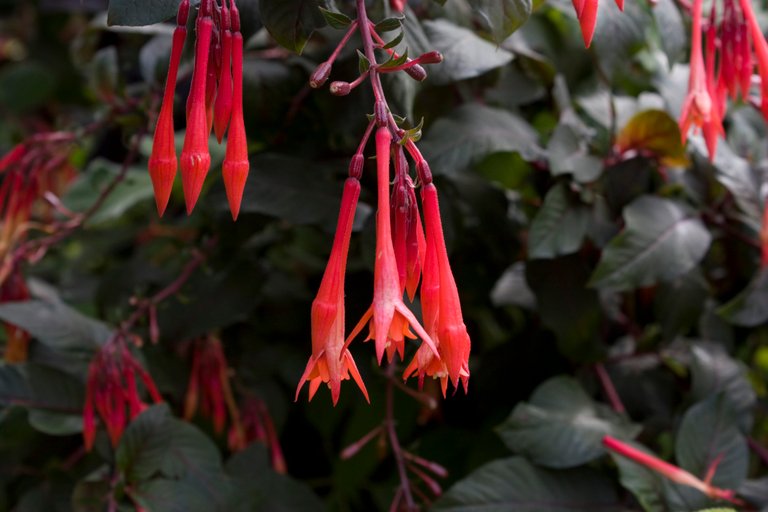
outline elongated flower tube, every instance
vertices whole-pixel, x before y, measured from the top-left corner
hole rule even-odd
[[[397,352],[403,359],[404,337],[415,338],[409,327],[437,354],[437,350],[432,340],[413,314],[405,305],[402,299],[402,294],[393,244],[390,215],[389,179],[391,135],[387,127],[381,126],[376,133],[377,174],[378,188],[378,208],[376,222],[377,241],[376,246],[376,257],[374,271],[374,294],[372,304],[349,335],[346,343],[349,344],[370,320],[368,339],[374,339],[377,360],[380,365],[386,350],[390,363]]]
[[[630,445],[610,436],[605,436],[602,442],[606,448],[622,456],[630,459],[678,484],[694,488],[711,498],[717,500],[723,500],[738,504],[742,502],[735,495],[734,491],[715,487],[708,482],[703,481],[681,468],[666,462],[659,458],[644,452]]]
[[[186,37],[186,25],[189,9],[189,0],[185,0],[180,4],[177,19],[177,26],[174,31],[169,68],[164,93],[163,100],[154,135],[152,152],[149,159],[149,171],[153,186],[159,216],[163,215],[169,200],[177,170],[178,165],[175,147],[173,112],[173,107],[178,70]]]
[[[391,197],[391,207],[392,237],[401,287],[401,291],[406,290],[411,301],[413,301],[420,280],[425,248],[425,239],[413,183],[408,173],[407,162],[401,146],[397,146],[395,158],[395,180]]]
[[[761,79],[761,108],[764,118],[768,121],[768,43],[763,34],[750,0],[741,0],[741,7],[749,29],[757,62],[758,69]]]
[[[239,15],[233,2],[232,17],[233,26],[232,43],[233,91],[233,102],[228,136],[226,153],[222,168],[224,183],[229,205],[233,219],[236,220],[239,214],[242,198],[250,167],[247,150],[247,139],[244,125],[243,104],[243,79],[242,74],[243,52],[243,39],[239,29]]]
[[[230,12],[224,0],[221,9],[221,54],[220,70],[218,88],[214,109],[214,132],[219,143],[221,143],[231,118],[233,99],[233,82],[231,66],[232,60],[232,52],[233,36],[231,30]]]
[[[312,346],[312,353],[296,390],[296,401],[305,382],[309,382],[309,400],[313,398],[321,383],[325,383],[330,387],[333,404],[337,404],[340,394],[341,381],[349,379],[350,374],[368,402],[370,402],[367,390],[350,352],[345,346],[344,335],[345,329],[344,282],[350,240],[355,213],[360,191],[360,182],[352,177],[346,179],[333,246],[317,295],[313,302],[311,314]]]
[[[187,213],[191,214],[202,190],[206,175],[210,167],[211,160],[208,145],[209,132],[205,102],[208,60],[213,28],[213,22],[210,16],[211,8],[211,0],[203,0],[197,20],[197,34],[195,64],[190,95],[188,101],[187,129],[181,159],[182,182],[184,191]]]
[[[436,263],[439,274],[439,311],[437,321],[438,348],[440,357],[445,364],[453,386],[457,388],[460,380],[466,393],[470,374],[468,363],[471,347],[471,342],[463,318],[456,284],[451,270],[443,233],[436,187],[432,182],[424,186],[422,192],[422,201],[427,233],[427,251],[434,250]],[[429,267],[425,265],[424,274],[435,272],[434,264]]]
[[[718,114],[718,103],[713,99],[712,80],[708,80],[702,50],[702,0],[694,0],[693,9],[692,43],[688,94],[684,102],[679,120],[680,131],[684,141],[687,137],[688,132],[692,124],[701,129],[704,135],[710,158],[714,158],[717,146],[718,136],[724,134],[721,118]]]

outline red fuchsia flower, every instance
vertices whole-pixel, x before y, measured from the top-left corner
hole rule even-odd
[[[360,192],[360,183],[355,177],[346,179],[332,251],[322,279],[318,293],[312,304],[311,319],[312,341],[312,353],[297,387],[296,401],[305,382],[309,382],[309,401],[313,398],[321,383],[326,383],[330,387],[333,404],[337,404],[339,398],[341,381],[349,379],[350,374],[369,403],[370,401],[367,391],[351,354],[345,346],[344,338],[345,328],[344,283],[349,246],[356,207]]]
[[[252,443],[258,441],[264,443],[269,450],[273,469],[278,473],[287,474],[287,467],[272,418],[263,400],[252,396],[246,400],[242,407],[242,442],[231,429],[229,445],[231,451],[239,451],[244,449]]]
[[[715,487],[710,484],[719,460],[718,458],[709,470],[705,481],[701,480],[687,471],[633,447],[611,436],[604,436],[603,445],[608,449],[620,455],[636,462],[678,484],[694,488],[711,498],[715,500],[724,500],[736,504],[743,504],[741,500],[735,497],[734,491]]]
[[[202,416],[212,420],[216,433],[222,433],[226,425],[228,416],[236,431],[242,434],[242,428],[240,424],[240,415],[231,388],[229,380],[229,369],[221,341],[217,337],[208,336],[192,342],[192,366],[185,399],[184,416],[185,420],[191,420],[199,409]]]
[[[233,82],[231,66],[232,62],[232,41],[231,20],[230,13],[225,0],[222,3],[220,16],[221,22],[221,38],[220,69],[218,89],[214,107],[214,129],[218,142],[221,143],[231,118],[233,101]]]
[[[748,26],[757,62],[758,71],[761,78],[761,108],[764,118],[768,120],[768,43],[763,34],[750,0],[741,0],[740,5]]]
[[[86,395],[83,416],[83,432],[86,450],[90,451],[94,443],[96,431],[96,414],[101,418],[113,446],[117,446],[123,431],[129,421],[141,413],[146,406],[139,396],[136,379],[137,374],[155,403],[160,403],[162,399],[149,373],[138,363],[129,350],[123,337],[117,337],[110,340],[99,349],[89,367],[86,388]]]
[[[181,157],[182,179],[188,215],[192,212],[201,192],[211,161],[208,146],[210,130],[208,123],[206,107],[206,87],[208,67],[208,59],[213,29],[213,21],[211,17],[212,5],[210,0],[202,0],[197,20],[197,37],[194,70],[191,89],[187,106],[187,130]]]
[[[424,233],[415,192],[415,188],[408,171],[407,161],[403,152],[402,147],[398,145],[396,149],[395,164],[395,180],[391,197],[391,206],[392,238],[400,282],[401,292],[407,291],[409,299],[413,301],[420,280],[426,245]]]
[[[693,11],[692,43],[688,94],[684,102],[678,124],[684,141],[692,124],[703,131],[709,154],[711,159],[715,156],[719,136],[724,134],[721,117],[719,113],[714,88],[713,64],[708,71],[705,66],[702,50],[702,0],[694,0]]]
[[[422,191],[422,202],[427,234],[427,262],[425,260],[424,279],[430,286],[428,301],[435,302],[434,281],[428,280],[427,274],[437,274],[439,281],[437,305],[430,305],[430,314],[435,316],[434,309],[437,309],[437,318],[429,321],[436,323],[437,343],[439,355],[444,364],[453,386],[458,389],[460,380],[466,393],[470,374],[468,363],[471,346],[471,342],[463,318],[456,284],[450,266],[442,229],[437,192],[433,182],[425,185]]]
[[[717,41],[719,45],[719,66],[716,89],[721,96],[721,112],[725,112],[725,96],[729,94],[732,99],[736,99],[740,94],[742,98],[748,99],[750,90],[753,65],[749,40],[749,32],[740,7],[734,0],[725,0],[723,7],[722,21],[719,26]],[[711,25],[715,24],[714,3]]]
[[[389,204],[390,162],[390,149],[392,137],[387,127],[379,127],[376,133],[376,144],[378,187],[378,209],[376,223],[377,238],[374,274],[374,295],[372,304],[347,338],[347,346],[369,322],[369,335],[367,339],[374,339],[377,359],[380,365],[385,351],[391,363],[396,352],[403,358],[405,337],[416,338],[410,330],[411,326],[418,336],[437,354],[435,344],[413,314],[404,304],[393,243]]]
[[[249,172],[250,164],[248,159],[247,140],[244,124],[243,105],[243,79],[242,75],[243,55],[243,39],[240,30],[240,22],[238,10],[233,0],[232,4],[231,15],[233,33],[231,46],[232,52],[233,84],[233,98],[226,153],[222,169],[226,192],[233,219],[236,220],[239,214],[243,193]]]
[[[27,360],[28,348],[30,339],[30,335],[24,330],[10,323],[3,322],[6,335],[6,346],[4,356],[4,360],[8,363],[19,363]],[[0,303],[26,301],[30,299],[30,293],[23,275],[19,266],[16,264],[9,274],[6,280],[0,286]]]
[[[178,165],[175,147],[173,112],[173,106],[178,70],[186,37],[186,25],[190,7],[189,0],[184,0],[179,7],[177,18],[177,26],[174,31],[172,45],[169,69],[165,86],[163,100],[154,135],[152,152],[149,161],[149,170],[153,185],[158,213],[162,217],[167,206],[171,193]]]

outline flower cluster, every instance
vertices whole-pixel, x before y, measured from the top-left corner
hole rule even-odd
[[[192,356],[192,363],[190,376],[185,399],[184,415],[185,419],[190,420],[194,417],[199,407],[201,415],[213,421],[214,429],[217,433],[222,433],[226,425],[228,415],[234,430],[235,437],[238,443],[244,442],[240,417],[233,395],[229,381],[229,367],[223,349],[223,345],[217,337],[207,336],[192,342],[191,348]]]
[[[761,79],[761,107],[764,117],[768,120],[768,45],[760,27],[750,0],[724,0],[712,3],[708,20],[703,15],[703,0],[694,0],[692,7],[692,33],[689,90],[681,112],[679,123],[682,135],[685,139],[692,124],[702,130],[711,159],[715,157],[718,137],[724,135],[723,122],[729,97],[734,100],[739,97],[749,102],[753,71],[756,62]]]
[[[86,396],[83,414],[83,433],[86,450],[91,450],[96,436],[96,415],[100,416],[113,447],[117,446],[123,431],[128,423],[147,407],[140,397],[137,385],[137,375],[155,403],[160,403],[162,399],[150,375],[140,364],[130,352],[126,339],[122,336],[115,336],[99,348],[89,367],[86,386]]]
[[[272,467],[277,473],[286,474],[287,470],[286,464],[273,420],[263,400],[255,397],[248,397],[242,405],[242,433],[236,432],[234,426],[230,429],[229,444],[230,450],[235,451],[241,450],[252,443],[258,441],[263,443],[269,451]]]
[[[15,249],[25,241],[30,229],[49,230],[54,208],[63,209],[58,198],[75,176],[75,171],[69,160],[73,133],[50,132],[38,134],[17,145],[0,159],[0,245],[0,303],[28,300],[29,294]],[[4,357],[7,362],[21,362],[26,360],[29,337],[28,333],[10,324],[4,323],[7,339]]]
[[[228,133],[226,153],[222,168],[225,187],[233,218],[237,218],[250,165],[248,161],[242,102],[242,79],[243,39],[240,30],[240,17],[235,0],[222,0],[221,5],[215,0],[202,0],[195,25],[197,34],[193,77],[186,107],[187,128],[180,163],[187,213],[191,213],[201,193],[211,162],[208,144],[210,133],[214,131],[219,144]],[[168,204],[178,165],[175,145],[173,107],[178,69],[186,36],[186,24],[190,9],[190,0],[183,0],[179,7],[173,39],[169,69],[161,109],[157,120],[152,151],[149,161],[149,170],[153,184],[158,212],[162,216]]]
[[[386,43],[377,32],[377,26],[368,19],[362,2],[358,2],[357,20],[346,20],[349,28],[336,49],[310,76],[310,85],[314,88],[321,87],[329,78],[333,62],[356,31],[360,33],[365,53],[359,52],[365,62],[359,77],[352,82],[333,82],[329,90],[336,95],[345,95],[367,79],[372,86],[375,99],[373,114],[356,153],[352,158],[345,186],[332,250],[311,314],[312,352],[296,391],[296,400],[305,382],[309,382],[310,401],[323,382],[329,386],[334,405],[339,401],[341,380],[353,379],[369,402],[369,395],[348,347],[353,340],[368,325],[368,340],[374,340],[377,361],[381,365],[385,352],[390,363],[398,356],[405,359],[405,338],[421,338],[422,343],[404,373],[404,379],[417,374],[420,388],[426,375],[440,380],[444,396],[449,380],[456,389],[461,381],[466,393],[468,387],[470,340],[463,318],[456,285],[450,266],[443,234],[437,193],[429,166],[414,142],[420,129],[402,130],[389,109],[381,84],[380,74],[401,71],[419,81],[427,77],[422,65],[442,62],[442,54],[432,51],[411,59],[394,51],[395,43]],[[374,130],[377,176],[376,246],[374,272],[374,288],[372,304],[346,338],[344,281],[352,228],[360,190],[360,180],[364,165],[364,150]],[[410,302],[414,300],[420,282],[423,326],[402,299],[407,292]],[[413,179],[410,175],[406,149],[414,162],[418,182],[421,186],[422,221]],[[385,53],[389,60],[380,65],[376,62],[376,49]],[[396,1],[394,7],[405,7]]]

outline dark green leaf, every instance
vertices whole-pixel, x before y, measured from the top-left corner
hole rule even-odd
[[[579,250],[587,230],[590,219],[590,211],[583,205],[577,204],[570,198],[565,184],[561,181],[548,192],[543,205],[533,220],[529,234],[529,259],[550,258],[570,254]]]
[[[710,244],[711,236],[699,219],[692,215],[688,209],[673,201],[652,196],[642,196],[624,209],[626,227],[604,250],[599,264],[589,283],[594,286],[623,290],[650,285],[660,281],[670,280],[689,271],[702,259]]]
[[[398,29],[402,28],[402,24],[403,18],[399,17],[392,17],[383,20],[375,25],[375,30],[380,33],[398,30]]]
[[[736,489],[746,478],[749,465],[749,452],[746,440],[739,427],[739,419],[725,395],[714,395],[692,406],[686,411],[676,437],[675,453],[679,465],[696,476],[703,478],[715,462],[719,460],[712,484],[723,489]]]
[[[695,400],[703,401],[709,397],[719,393],[723,393],[738,419],[748,419],[756,400],[756,394],[749,379],[747,368],[739,361],[726,353],[722,346],[711,343],[698,343],[691,346],[691,355],[692,395]],[[745,421],[740,423],[746,429]]]
[[[55,349],[93,350],[106,341],[111,336],[111,331],[105,324],[83,315],[61,302],[55,301],[51,302],[39,300],[33,300],[24,302],[13,302],[0,305],[0,318],[29,332],[33,337]]]
[[[536,464],[552,468],[565,468],[579,466],[603,455],[602,438],[607,435],[624,439],[636,436],[642,427],[632,424],[615,413],[608,407],[593,401],[586,393],[577,381],[569,377],[554,377],[537,388],[527,403],[518,404],[504,424],[498,427],[498,433],[513,452],[523,455]]]
[[[348,27],[352,22],[350,18],[344,14],[336,11],[333,11],[320,7],[320,10],[326,21],[332,28],[341,29]]]
[[[436,50],[442,53],[444,59],[442,63],[430,68],[430,80],[441,84],[474,78],[492,70],[508,64],[513,58],[512,54],[505,50],[497,47],[478,36],[472,31],[454,24],[444,19],[437,19],[423,22],[423,26],[425,34],[429,41],[429,48],[414,47],[414,54],[423,53],[430,50]],[[411,42],[409,32],[408,40],[409,46]]]
[[[309,38],[315,30],[325,26],[326,22],[324,17],[319,8],[327,6],[327,2],[323,0],[260,0],[259,5],[262,22],[274,39],[280,44],[286,48],[297,53],[301,53]]]
[[[754,277],[744,290],[731,300],[725,304],[718,310],[718,314],[730,323],[741,326],[752,327],[757,326],[768,320],[768,269],[762,268]]]
[[[522,118],[509,112],[477,104],[466,104],[453,111],[448,117],[438,119],[427,132],[421,146],[422,151],[429,162],[433,172],[437,174],[444,173],[451,174],[465,170],[491,153],[500,152],[518,152],[527,160],[537,159],[543,153],[538,144],[538,136],[534,129]]]
[[[609,480],[594,472],[584,469],[558,471],[539,469],[522,458],[514,457],[486,464],[453,486],[435,505],[433,510],[445,512],[583,512],[599,510],[609,512],[622,510],[614,486]]]
[[[654,311],[661,325],[664,338],[670,340],[674,339],[678,334],[682,334],[695,325],[704,311],[704,305],[709,293],[709,287],[698,268],[694,268],[692,271],[673,280],[660,284],[654,302]]]
[[[149,25],[161,22],[169,19],[177,14],[178,6],[182,0],[153,0],[149,2],[138,0],[109,0],[108,15],[108,25],[139,26]],[[192,2],[195,4],[199,3],[199,0]]]
[[[477,14],[485,30],[489,32],[497,43],[501,43],[528,20],[532,9],[532,4],[531,0],[468,0]]]

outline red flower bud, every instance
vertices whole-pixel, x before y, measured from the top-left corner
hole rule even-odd
[[[222,166],[225,188],[233,219],[236,220],[239,214],[243,194],[250,167],[247,151],[247,142],[244,124],[242,83],[243,41],[241,33],[237,32],[232,35],[233,98],[233,104],[228,137],[226,155]]]
[[[309,83],[311,88],[318,88],[323,86],[329,78],[332,66],[330,62],[327,61],[320,64],[315,70],[310,77]]]
[[[232,34],[229,29],[230,21],[230,15],[225,2],[221,8],[222,28],[221,58],[218,90],[214,110],[214,127],[217,140],[220,144],[231,118],[233,98],[233,81],[231,71],[232,45]]]
[[[181,159],[182,179],[188,215],[192,212],[201,192],[211,161],[208,146],[209,133],[205,100],[208,59],[213,28],[213,20],[202,12],[207,2],[203,2],[197,24],[197,35],[195,65],[188,105],[187,129]]]
[[[345,96],[349,94],[351,90],[351,85],[349,82],[341,81],[333,81],[330,86],[330,91],[332,95],[339,96]]]
[[[186,25],[178,25],[174,31],[169,69],[166,82],[162,106],[158,118],[153,141],[153,147],[148,166],[153,185],[158,213],[162,217],[168,204],[178,166],[175,147],[175,136],[173,118],[173,106],[178,69],[186,36]],[[189,8],[188,1],[184,1],[180,9],[180,15],[185,3],[187,12]]]

